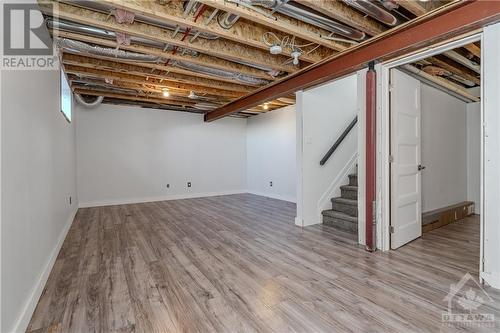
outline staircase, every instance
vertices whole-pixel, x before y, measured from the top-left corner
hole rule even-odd
[[[340,187],[341,191],[341,197],[331,199],[332,205],[332,209],[323,211],[322,213],[323,219],[323,224],[330,226],[345,232],[357,235],[358,229],[358,205],[357,201],[358,193],[358,185],[357,174],[349,174],[349,184]]]

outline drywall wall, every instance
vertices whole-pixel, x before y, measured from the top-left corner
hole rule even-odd
[[[466,119],[466,103],[441,91],[427,85],[423,84],[421,94],[422,109],[421,113],[422,133],[422,164],[427,168],[422,173],[422,213],[467,200],[467,142]]]
[[[303,139],[300,144],[301,150],[297,155],[299,159],[299,186],[297,214],[296,224],[304,226],[321,223],[321,211],[325,209],[331,209],[330,198],[341,194],[339,186],[348,183],[347,174],[351,172],[355,166],[357,155],[357,129],[356,125],[324,166],[320,166],[319,162],[325,154],[357,114],[357,74],[352,75],[301,93],[297,101],[297,115],[298,129],[297,138]]]
[[[252,117],[247,119],[247,144],[246,148],[247,156],[247,190],[251,193],[275,198],[293,202],[296,202],[296,182],[297,178],[296,167],[296,119],[295,106],[293,105]]]
[[[20,71],[3,71],[1,89],[1,143],[2,219],[1,246],[2,332],[24,332],[44,286],[53,263],[72,220],[78,204],[76,198],[75,151],[75,132],[74,123],[68,123],[60,111],[59,102],[59,71],[18,70]],[[72,196],[72,205],[68,200]]]
[[[500,114],[497,110],[500,110],[500,42],[500,23],[484,27],[483,37],[481,45],[483,54],[482,61],[483,90],[484,126],[484,144],[483,186],[484,196],[482,237],[483,241],[482,253],[483,257],[483,266],[481,270],[481,277],[490,285],[500,289],[500,236],[500,179],[499,175],[500,165]]]
[[[227,118],[211,123],[204,123],[202,115],[168,111],[109,105],[104,104],[91,111],[78,106],[77,140],[78,186],[80,206],[94,206],[121,203],[148,201],[245,192],[246,188],[246,119]],[[191,182],[192,187],[187,187],[187,182]]]
[[[474,202],[475,213],[480,214],[481,211],[480,206],[480,178],[481,156],[481,117],[480,102],[468,103],[466,106],[466,113],[467,145],[466,154],[467,152],[467,200]]]

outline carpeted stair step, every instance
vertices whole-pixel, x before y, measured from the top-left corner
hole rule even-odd
[[[358,188],[357,186],[345,185],[340,187],[341,191],[341,197],[347,199],[357,200],[358,194]]]
[[[349,185],[352,186],[358,186],[358,177],[357,179],[358,175],[356,174],[350,174],[349,176],[348,174],[349,180]]]
[[[337,211],[331,210],[326,210],[322,212],[323,218],[323,224],[327,225],[339,230],[353,234],[357,234],[358,228],[358,221],[356,217],[353,217]]]
[[[340,197],[336,198],[332,198],[331,200],[332,204],[332,209],[336,211],[341,212],[350,216],[357,217],[358,215],[358,205],[357,200],[347,199]]]

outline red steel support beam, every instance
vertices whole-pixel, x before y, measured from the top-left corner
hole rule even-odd
[[[473,31],[486,25],[500,20],[500,1],[482,0],[470,0],[450,3],[436,10],[417,18],[347,50],[306,68],[272,84],[205,114],[205,121],[212,121],[255,106],[268,101],[350,74],[366,66],[368,62],[375,60],[384,61],[422,48],[447,39],[459,36],[465,33]]]
[[[374,228],[375,218],[375,212],[376,208],[374,204],[375,200],[376,186],[375,178],[376,180],[376,73],[374,69],[374,64],[372,61],[369,65],[369,69],[366,75],[366,157],[365,192],[365,247],[370,252],[375,250]]]

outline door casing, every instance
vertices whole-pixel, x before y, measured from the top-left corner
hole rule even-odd
[[[377,73],[377,137],[376,168],[377,172],[376,177],[376,217],[377,221],[376,226],[377,249],[387,252],[390,248],[390,218],[391,214],[390,203],[391,198],[390,193],[390,177],[391,179],[389,157],[391,152],[390,143],[390,102],[389,89],[390,69],[406,64],[414,62],[474,42],[482,40],[482,31],[475,31],[475,32],[461,36],[450,41],[442,42],[431,47],[408,54],[387,62],[377,64],[375,68]],[[481,235],[480,272],[483,271],[482,263],[483,253],[483,214],[480,218],[481,230]],[[483,157],[483,148],[481,145],[481,194],[484,182],[482,169]],[[483,103],[481,100],[481,117],[483,117]],[[483,86],[483,77],[481,74],[481,89]],[[483,128],[481,128],[481,137],[483,137]],[[483,204],[483,198],[481,195],[481,207]]]

